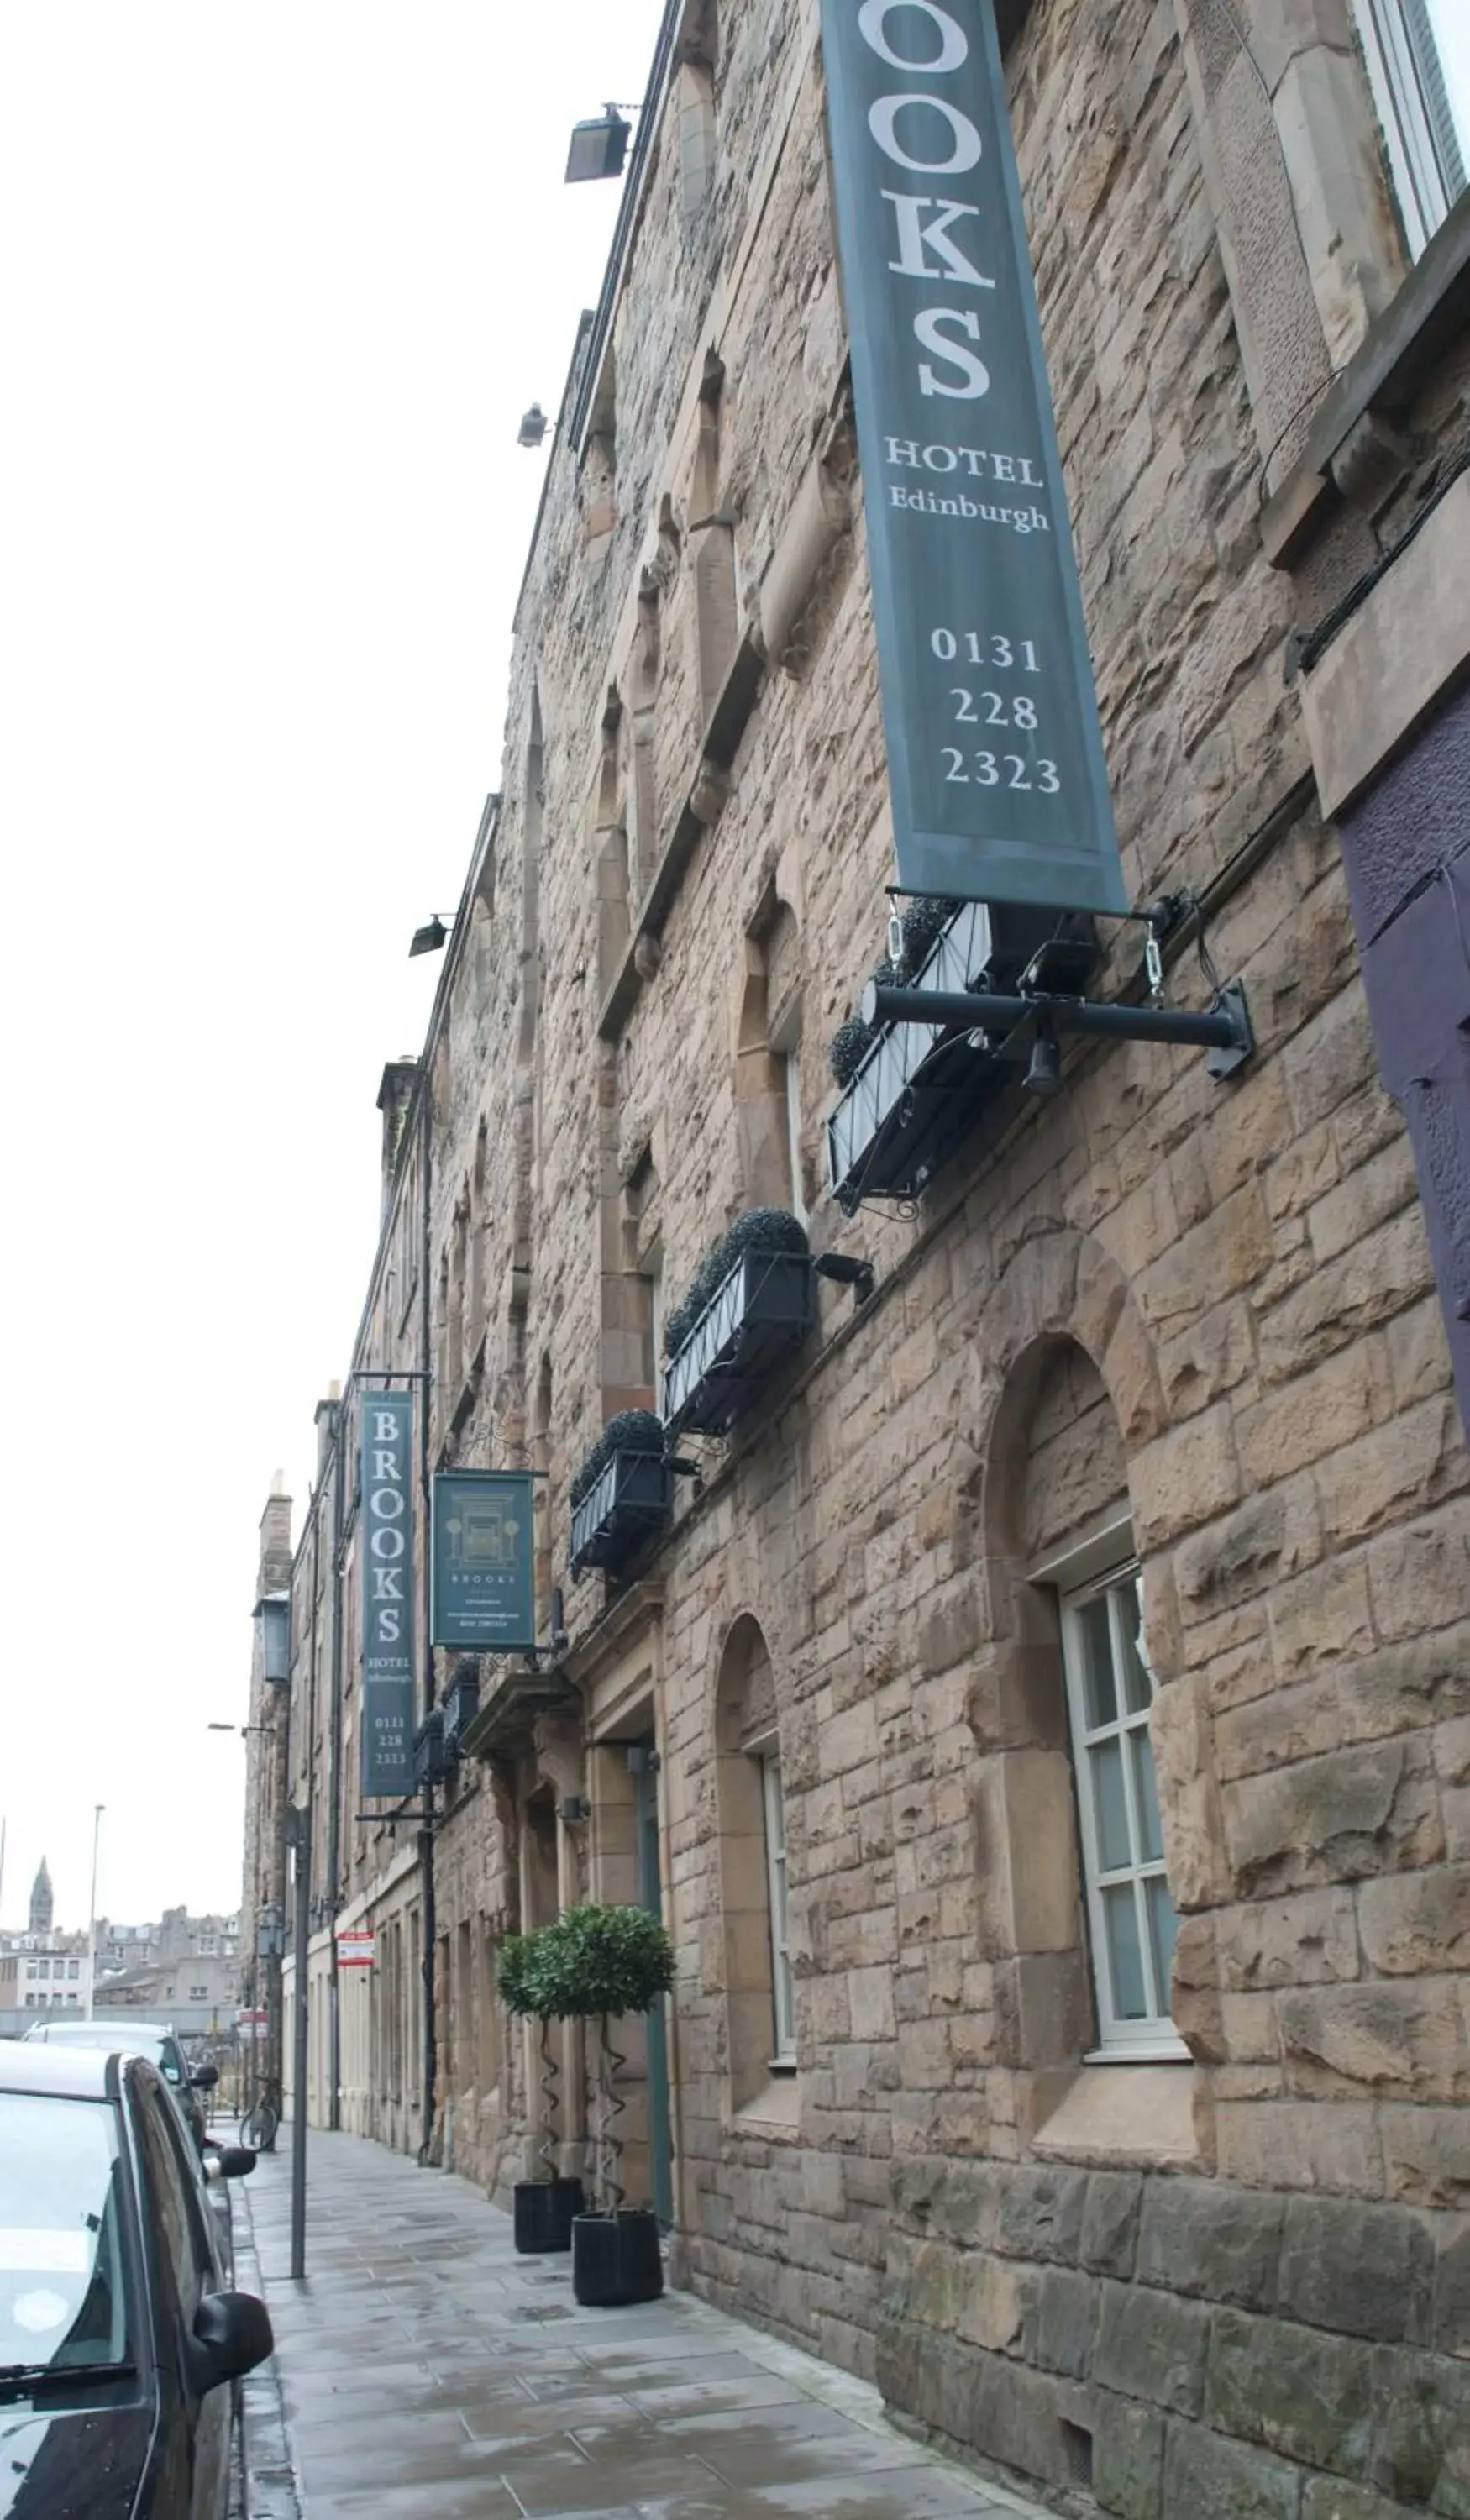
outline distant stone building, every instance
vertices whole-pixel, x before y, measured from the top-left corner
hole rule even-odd
[[[43,1936],[51,1932],[54,1919],[54,1896],[47,1862],[43,1856],[31,1889],[28,1916],[28,1930],[32,1935]]]
[[[1134,2520],[1470,2509],[1470,1473],[1452,1377],[1466,1337],[1470,544],[1470,213],[1449,96],[1405,88],[1445,1],[1276,10],[1265,0],[1014,0],[998,14],[1129,891],[1178,906],[1164,975],[1178,1005],[1239,977],[1258,1048],[1224,1086],[1194,1051],[1089,1042],[1028,1096],[955,1030],[853,1032],[863,983],[887,947],[892,825],[813,6],[671,4],[603,299],[579,336],[517,614],[504,778],[479,830],[422,1059],[385,1071],[383,1220],[345,1394],[320,1411],[319,1479],[294,1551],[289,1764],[266,1836],[282,1882],[288,1803],[309,1819],[311,2109],[506,2190],[531,2165],[540,2104],[530,2047],[493,1991],[501,1940],[587,1893],[660,1908],[680,1961],[668,2013],[628,2037],[629,2185],[659,2205],[681,2281],[879,2382],[896,2410],[1032,2483]],[[541,1655],[469,1669],[428,1653],[421,1601],[422,1789],[398,1814],[360,1817],[361,1396],[397,1376],[420,1393],[423,1464],[533,1468]],[[662,1408],[679,1466],[631,1543],[617,1479],[572,1482],[608,1418]],[[899,941],[915,982],[1006,963],[1006,922],[948,904]],[[689,1296],[718,1233],[773,1206],[802,1223],[819,1267],[725,1271]],[[1146,995],[1137,930],[1105,927],[1090,996]],[[895,12],[894,42],[964,22],[977,0]],[[339,1969],[333,1927],[376,1930],[374,1968]],[[736,1316],[765,1342],[759,1379],[731,1343]]]
[[[220,2037],[232,2034],[242,1998],[240,1916],[233,1914],[191,1916],[186,1907],[165,1910],[161,1920],[138,1926],[117,1925],[106,1919],[98,1920],[96,2010],[100,2016],[114,2011],[165,2018],[183,2035]]]
[[[91,1968],[85,1933],[68,1935],[51,1928],[0,1943],[0,2035],[19,2036],[37,2013],[86,2012],[91,1987]]]

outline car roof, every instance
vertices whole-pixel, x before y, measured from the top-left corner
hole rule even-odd
[[[117,2087],[111,2071],[113,2052],[105,2048],[72,2047],[69,2043],[0,2042],[0,2093],[50,2094],[75,2098],[100,2099],[111,2097]]]
[[[33,2039],[36,2044],[67,2044],[81,2048],[103,2048],[122,2050],[134,2048],[140,2039],[160,2041],[175,2036],[170,2026],[152,2021],[116,2016],[105,2019],[81,2020],[56,2019],[33,2025]],[[32,2042],[32,2025],[27,2025],[27,2045]]]

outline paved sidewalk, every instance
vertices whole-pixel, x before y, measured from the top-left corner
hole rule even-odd
[[[621,2311],[581,2312],[571,2298],[569,2259],[516,2257],[508,2220],[465,2181],[418,2167],[375,2144],[340,2135],[311,2138],[307,2280],[289,2281],[290,2187],[287,2130],[281,2147],[238,2193],[248,2210],[279,2348],[247,2414],[251,2520],[281,2511],[280,2444],[271,2440],[269,2373],[279,2371],[303,2520],[997,2520],[1040,2511],[925,2452],[886,2425],[875,2391],[683,2295]]]

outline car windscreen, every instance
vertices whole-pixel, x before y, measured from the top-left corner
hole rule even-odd
[[[134,2358],[126,2272],[118,2112],[111,2101],[0,2092],[0,2383],[40,2372],[57,2381],[127,2365]]]

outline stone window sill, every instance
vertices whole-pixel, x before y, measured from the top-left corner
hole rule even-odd
[[[1355,428],[1373,411],[1391,418],[1405,410],[1430,370],[1470,320],[1470,195],[1462,196],[1363,342],[1322,398],[1300,461],[1265,508],[1261,528],[1268,559],[1277,567],[1290,568],[1342,501],[1333,470]]]
[[[1195,2073],[1186,2059],[1179,2062],[1086,2064],[1032,2138],[1031,2151],[1036,2158],[1072,2162],[1094,2168],[1149,2167],[1176,2170],[1206,2169],[1195,2125]]]
[[[801,2095],[799,2078],[794,2069],[775,2069],[763,2089],[733,2116],[732,2134],[771,2142],[796,2142],[800,2138]]]

